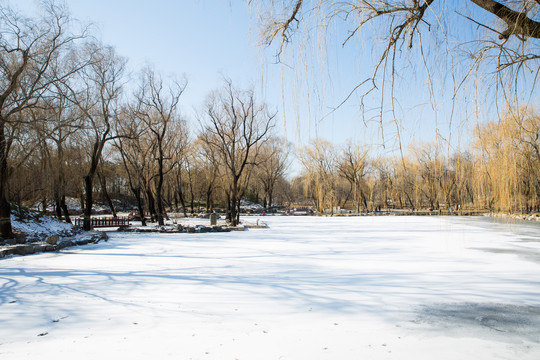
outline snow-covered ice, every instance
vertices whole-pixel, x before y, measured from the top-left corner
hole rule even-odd
[[[241,359],[540,359],[540,224],[505,224],[482,219],[431,217],[367,217],[335,218],[305,217],[264,217],[270,229],[240,232],[195,234],[111,233],[110,242],[24,257],[13,257],[0,260],[0,359]]]

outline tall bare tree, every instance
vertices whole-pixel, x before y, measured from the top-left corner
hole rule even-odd
[[[27,126],[27,118],[20,115],[26,110],[35,106],[55,82],[65,79],[78,69],[78,66],[68,68],[57,66],[63,62],[58,60],[68,52],[78,38],[79,40],[83,35],[72,33],[70,29],[70,19],[65,9],[52,3],[45,3],[43,14],[38,18],[26,18],[16,13],[4,5],[0,6],[0,236],[5,238],[12,236],[10,213],[11,208],[9,202],[7,185],[12,170],[9,165],[10,153],[16,135]]]
[[[304,174],[304,186],[308,195],[313,201],[318,212],[323,213],[327,208],[333,213],[334,208],[338,205],[339,200],[337,174],[336,150],[332,143],[319,138],[313,141],[309,146],[302,149],[300,156]]]
[[[337,168],[340,175],[341,176],[346,179],[350,186],[351,191],[353,194],[353,201],[355,205],[358,214],[362,203],[367,210],[367,197],[365,179],[364,179],[367,169],[367,151],[363,151],[359,146],[355,146],[349,143],[344,149],[338,160]]]
[[[124,108],[120,113],[117,132],[121,135],[113,142],[120,155],[125,171],[130,189],[132,192],[137,204],[137,209],[143,226],[146,226],[146,221],[143,203],[144,192],[147,187],[146,169],[148,165],[148,159],[150,156],[150,147],[146,145],[145,139],[148,138],[147,134],[148,130],[144,124],[134,113],[135,109]]]
[[[227,185],[225,190],[228,200],[228,219],[234,225],[239,224],[239,208],[241,197],[245,189],[246,183],[243,179],[246,175],[248,166],[256,162],[260,146],[269,138],[276,114],[269,112],[265,104],[257,103],[254,91],[241,91],[234,88],[231,81],[227,81],[222,89],[211,94],[205,107],[206,115],[206,122],[203,126],[201,138],[209,146],[213,148],[226,169],[225,173]]]
[[[213,201],[215,190],[219,183],[219,173],[220,169],[219,162],[219,158],[217,153],[215,147],[211,146],[204,141],[204,138],[200,138],[196,141],[195,145],[197,149],[197,155],[201,177],[200,181],[202,186],[205,200],[207,213],[213,210]]]
[[[154,153],[154,159],[157,163],[156,191],[157,215],[159,225],[164,225],[164,215],[165,211],[163,201],[163,186],[165,173],[171,169],[166,170],[164,161],[172,159],[174,141],[175,137],[181,137],[182,132],[187,133],[185,124],[181,121],[178,107],[180,98],[186,87],[186,82],[172,81],[170,85],[166,85],[163,80],[154,70],[147,68],[142,73],[140,88],[136,94],[137,101],[136,114],[146,125],[153,139]]]
[[[66,196],[68,184],[66,164],[66,150],[70,145],[73,135],[80,130],[80,119],[75,107],[65,98],[62,91],[56,91],[52,90],[50,95],[41,101],[36,111],[32,111],[32,117],[40,114],[42,117],[41,121],[34,121],[33,125],[37,132],[36,135],[40,142],[42,150],[48,157],[49,176],[52,180],[52,195],[55,205],[55,212],[57,217],[71,223],[70,217],[66,203]],[[55,84],[56,88],[61,84]]]
[[[89,64],[78,73],[78,77],[63,84],[67,91],[66,96],[80,111],[83,124],[81,130],[84,143],[82,145],[87,154],[88,160],[88,167],[83,179],[85,196],[83,229],[89,230],[93,204],[94,178],[98,170],[98,165],[101,160],[103,151],[106,144],[117,137],[114,124],[118,117],[120,96],[125,81],[124,75],[126,60],[116,54],[113,48],[96,43],[88,43],[82,50],[82,57],[90,59]]]
[[[273,207],[273,200],[274,190],[277,180],[284,176],[289,164],[287,161],[290,147],[286,140],[274,137],[264,144],[261,149],[261,158],[260,163],[256,170],[256,180],[260,182],[264,194],[263,203],[264,208]]]

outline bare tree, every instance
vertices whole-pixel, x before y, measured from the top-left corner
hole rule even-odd
[[[177,160],[176,164],[176,168],[175,181],[176,179],[175,195],[177,199],[181,204],[184,216],[187,216],[187,211],[184,192],[184,185],[183,174],[185,166],[184,165],[186,158],[183,156]]]
[[[143,203],[144,192],[147,187],[148,180],[146,177],[146,170],[148,162],[150,147],[145,145],[145,139],[147,139],[147,129],[142,121],[134,114],[134,110],[129,108],[124,108],[120,113],[117,132],[121,135],[113,142],[120,155],[126,174],[130,188],[135,198],[137,205],[137,209],[143,226],[146,226],[146,221]]]
[[[143,71],[140,88],[136,94],[137,101],[136,114],[145,124],[153,138],[154,154],[157,165],[156,189],[157,215],[159,225],[164,225],[163,185],[165,172],[165,160],[172,160],[172,148],[174,137],[179,137],[182,132],[186,132],[185,124],[182,124],[179,115],[178,108],[180,97],[184,91],[186,86],[186,82],[173,81],[168,87],[163,81],[152,69],[147,68]]]
[[[239,208],[241,196],[245,189],[246,183],[245,179],[248,166],[256,162],[260,147],[269,137],[274,124],[275,113],[270,113],[265,105],[257,103],[253,91],[240,91],[234,88],[230,80],[226,82],[222,90],[211,94],[205,107],[207,123],[203,125],[201,139],[212,148],[225,166],[227,187],[225,191],[228,199],[228,219],[234,225],[239,224]]]
[[[220,168],[219,163],[219,158],[215,148],[204,142],[204,138],[200,138],[196,141],[195,145],[197,149],[197,155],[201,176],[200,180],[203,190],[206,206],[207,213],[213,211],[213,198],[215,190],[219,182],[218,180]]]
[[[473,175],[481,169],[475,169],[473,158],[470,152],[463,152],[461,153],[456,153],[451,160],[455,176],[456,190],[455,201],[458,208],[462,209],[466,207],[473,208],[475,204],[475,199],[474,184],[475,178]]]
[[[49,144],[38,134],[41,134],[41,127],[45,124],[46,112],[39,109],[29,108],[18,115],[23,117],[26,124],[25,128],[11,128],[10,138],[12,138],[9,163],[11,167],[10,178],[7,187],[9,189],[8,198],[20,208],[29,195],[35,202],[40,202],[45,213],[51,197],[53,158]]]
[[[447,169],[445,159],[441,154],[440,149],[436,144],[430,143],[418,143],[410,146],[414,154],[416,162],[418,165],[418,173],[421,179],[418,185],[418,189],[427,200],[431,209],[438,210],[441,203],[448,204],[448,196],[451,185],[453,188],[453,183],[449,184],[447,181]],[[452,182],[454,178],[452,175]]]
[[[101,190],[101,194],[103,198],[107,204],[112,214],[113,218],[117,218],[117,214],[115,206],[108,189],[108,179],[113,178],[112,173],[113,173],[111,163],[105,159],[109,158],[108,154],[103,154],[98,166],[98,170],[97,170],[96,174],[98,178]]]
[[[183,175],[185,175],[187,164],[190,161],[189,158],[194,150],[193,145],[190,141],[186,123],[182,121],[172,124],[175,126],[169,131],[172,135],[172,142],[170,146],[171,156],[170,167],[171,177],[174,177],[171,181],[175,199],[176,211],[178,210],[178,201],[180,201],[184,215],[187,216],[187,210],[185,200],[185,188],[184,190],[185,179]]]
[[[0,235],[5,238],[12,236],[10,213],[11,209],[7,191],[7,185],[12,170],[9,165],[10,153],[17,132],[27,126],[27,121],[21,115],[24,111],[35,106],[55,82],[65,79],[79,68],[68,68],[57,66],[63,62],[59,60],[82,35],[72,34],[69,29],[71,20],[64,9],[52,3],[47,3],[44,8],[44,13],[40,18],[32,19],[23,17],[4,6],[0,6]]]
[[[304,177],[304,184],[305,190],[313,201],[318,212],[323,213],[327,208],[333,213],[334,207],[338,205],[339,200],[337,174],[336,152],[333,144],[322,139],[315,139],[309,146],[303,149],[300,155],[300,159],[303,167]]]
[[[49,170],[48,177],[52,178],[52,195],[55,205],[55,212],[57,217],[71,223],[70,217],[66,203],[66,196],[68,184],[66,164],[66,148],[70,146],[71,139],[76,132],[80,130],[80,120],[75,108],[64,96],[62,91],[54,91],[41,101],[36,109],[31,111],[32,117],[41,116],[40,120],[35,120],[33,126],[37,131],[36,135],[41,145],[41,148],[48,158],[47,163]],[[61,84],[56,83],[55,85],[56,89]]]
[[[340,157],[339,156],[337,167],[340,175],[347,180],[350,186],[357,214],[360,212],[360,206],[362,203],[367,211],[367,198],[365,180],[364,178],[366,174],[367,160],[367,151],[363,151],[359,146],[353,146],[352,144],[348,144],[344,149]]]
[[[273,206],[273,196],[276,183],[280,178],[284,176],[289,164],[287,160],[289,153],[289,146],[285,139],[272,138],[261,147],[261,158],[260,165],[257,167],[256,178],[260,183],[264,194],[263,203],[263,208],[268,208]]]
[[[63,83],[67,91],[66,97],[80,110],[83,125],[80,133],[85,140],[83,145],[88,157],[88,167],[83,179],[85,196],[84,217],[84,230],[89,230],[93,204],[93,182],[106,144],[117,137],[114,124],[118,116],[120,95],[124,82],[124,73],[126,60],[118,56],[113,48],[94,43],[88,43],[82,50],[82,56],[90,59],[89,65],[80,71],[77,78]]]

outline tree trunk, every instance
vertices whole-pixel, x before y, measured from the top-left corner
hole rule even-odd
[[[137,203],[138,212],[141,219],[142,226],[146,226],[146,220],[144,214],[144,210],[142,200],[141,191],[140,187],[134,188],[135,187],[130,187],[136,199]]]
[[[9,177],[7,159],[7,148],[4,125],[4,121],[0,118],[0,236],[3,238],[9,238],[13,237],[11,222],[11,206],[8,197],[8,183]]]
[[[81,213],[83,213],[84,212],[85,204],[84,192],[79,192],[78,197],[79,202],[81,207]]]
[[[6,168],[2,160],[0,175],[0,233],[1,237],[5,239],[13,237],[12,229],[11,224],[11,207],[7,197],[7,175],[4,169]]]
[[[93,202],[93,186],[92,182],[94,173],[90,173],[84,177],[85,197],[85,202],[84,213],[83,230],[87,231],[91,230],[91,220],[90,222],[91,217]]]
[[[272,184],[269,189],[268,194],[268,205],[267,203],[268,208],[272,208],[273,206],[273,191],[274,185]]]
[[[147,188],[146,190],[146,194],[148,205],[149,210],[152,221],[156,221],[157,217],[154,199],[152,192],[150,188]]]
[[[415,210],[415,207],[411,198],[407,192],[405,192],[405,194],[410,205],[413,211]]]
[[[157,219],[159,227],[164,225],[164,214],[163,201],[159,191],[161,187],[162,186],[158,185],[158,189],[156,198],[157,206]]]
[[[227,201],[226,219],[226,220],[230,222],[232,222],[232,216],[231,218],[232,213],[231,209],[232,203],[231,197],[229,192],[226,193]]]
[[[62,211],[60,202],[60,198],[58,193],[55,189],[54,195],[55,207],[55,214],[58,220],[62,220]],[[57,186],[55,185],[54,185],[55,187]]]
[[[181,203],[184,215],[184,217],[187,217],[187,213],[186,208],[184,196],[183,197],[182,184],[180,171],[179,169],[177,176],[177,185],[178,191],[177,191],[180,202]]]
[[[190,203],[192,216],[194,213],[194,195],[192,183],[191,178],[190,176]]]
[[[97,173],[100,182],[102,193],[109,207],[114,218],[117,218],[117,216],[115,208],[111,198],[110,197],[107,190],[106,180],[104,175],[100,172]]]
[[[234,226],[238,225],[237,214],[239,205],[238,196],[238,181],[235,177],[233,184],[231,194],[231,210],[230,208],[231,214],[231,225]]]
[[[65,200],[66,186],[65,182],[64,167],[64,153],[63,144],[60,139],[57,143],[57,169],[58,175],[55,184],[55,198],[57,206],[57,216],[62,220],[62,213],[64,214],[64,218],[66,222],[71,223],[71,221]]]
[[[206,212],[209,213],[212,211],[211,200],[212,191],[212,187],[210,186],[208,186],[206,193]]]
[[[45,215],[46,215],[47,211],[47,198],[45,194],[44,194],[41,202],[42,204],[42,214]]]
[[[163,196],[162,191],[164,174],[163,171],[163,163],[164,157],[162,145],[163,138],[158,137],[158,146],[159,150],[158,165],[158,176],[156,188],[156,192],[157,208],[158,212],[157,215],[158,225],[163,227],[164,223],[164,219]]]
[[[9,203],[5,197],[1,195],[0,200],[0,229],[1,237],[5,239],[13,237],[10,215],[11,215],[11,208]]]
[[[62,196],[60,200],[60,206],[64,214],[64,218],[66,222],[71,224],[72,222],[70,218],[69,212],[65,201],[65,196]]]
[[[240,212],[241,202],[239,201],[237,201],[237,208],[236,221],[235,225],[241,224],[240,223],[240,216],[241,210]]]
[[[362,198],[362,191],[360,190],[358,185],[355,185],[356,189],[355,197],[356,207],[356,214],[360,214],[360,210]]]

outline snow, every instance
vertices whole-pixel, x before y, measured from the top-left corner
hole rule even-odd
[[[22,232],[30,236],[37,236],[40,234],[47,236],[64,232],[73,232],[73,225],[67,223],[61,222],[49,216],[41,216],[39,221],[21,220],[17,220],[16,216],[12,215],[11,218],[11,222],[13,230]]]
[[[540,359],[540,224],[506,223],[480,219],[433,217],[360,217],[340,218],[268,216],[260,219],[269,224],[269,229],[240,232],[195,234],[111,233],[109,242],[85,247],[70,248],[61,252],[0,259],[0,359],[94,359],[99,358],[164,359]]]

